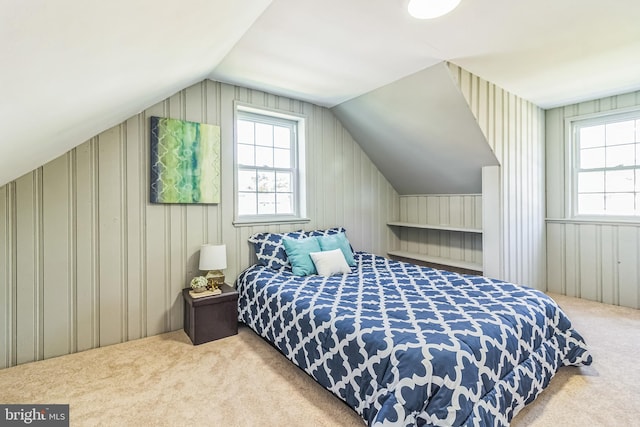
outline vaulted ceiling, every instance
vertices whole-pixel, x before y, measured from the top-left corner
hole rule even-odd
[[[544,108],[640,89],[640,3],[636,0],[517,0],[464,0],[456,10],[444,17],[428,21],[415,20],[406,14],[407,0],[335,0],[313,1],[287,0],[184,0],[178,3],[160,0],[29,0],[1,0],[0,11],[0,185],[34,169],[84,141],[193,83],[209,78],[305,100],[340,111],[340,106],[382,88],[448,60]],[[368,142],[363,130],[355,129],[355,118],[350,130],[366,140],[358,140],[366,151]]]

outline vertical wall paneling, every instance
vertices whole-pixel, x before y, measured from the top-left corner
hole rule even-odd
[[[334,121],[328,119],[329,111],[322,115],[322,133],[323,135],[321,147],[321,158],[334,158],[336,160],[325,167],[325,175],[328,179],[322,180],[323,186],[322,192],[323,196],[322,203],[323,215],[330,223],[338,223],[337,211],[338,207],[337,199],[329,192],[327,187],[330,182],[335,182],[334,179],[338,165],[339,159],[336,158],[335,146],[334,142],[335,138],[335,126]],[[332,190],[336,191],[336,187]]]
[[[75,250],[76,280],[77,286],[75,304],[75,335],[76,351],[81,351],[96,347],[99,343],[98,319],[99,311],[97,268],[98,264],[97,241],[97,173],[96,152],[97,137],[90,141],[81,145],[75,149],[75,175],[73,195],[75,199],[75,220],[72,225],[75,229]]]
[[[221,195],[221,205],[207,205],[204,209],[203,238],[202,243],[210,243],[214,244],[225,242],[227,247],[228,268],[237,272],[238,260],[232,255],[238,253],[238,246],[233,241],[225,239],[226,235],[235,236],[233,229],[228,226],[233,220],[234,193],[224,190]],[[212,124],[233,123],[233,112],[231,108],[222,108],[222,104],[228,106],[234,102],[232,87],[205,80],[205,99],[202,101],[206,122]],[[232,159],[234,154],[233,144],[222,144],[221,150],[223,162],[221,166],[221,178],[222,188],[233,188],[233,165],[228,159]],[[234,126],[221,126],[221,141],[233,140]],[[227,208],[222,210],[219,206]],[[222,88],[226,89],[222,93]]]
[[[39,322],[40,317],[39,304],[41,299],[39,283],[40,279],[40,260],[39,248],[40,238],[39,213],[40,209],[38,197],[37,180],[40,172],[35,172],[19,178],[15,183],[16,193],[16,246],[15,250],[16,266],[15,288],[16,292],[16,360],[17,364],[33,361],[39,359],[39,341],[41,334]]]
[[[345,226],[355,249],[384,254],[390,245],[399,243],[397,237],[385,224],[400,214],[398,195],[328,108],[248,89],[206,80],[183,90],[120,124],[103,132],[42,167],[0,188],[0,368],[161,333],[182,328],[183,305],[180,292],[199,271],[198,266],[199,248],[202,243],[226,243],[228,263],[225,275],[232,284],[240,272],[254,262],[255,256],[246,239],[255,232]],[[234,226],[233,162],[234,110],[235,101],[301,115],[306,118],[308,224],[292,224]],[[221,126],[221,203],[208,205],[162,205],[149,203],[149,116],[169,117]],[[465,207],[464,197],[456,202]]]
[[[141,214],[145,203],[144,179],[142,172],[143,157],[145,153],[141,151],[141,144],[134,143],[143,136],[144,123],[138,115],[126,121],[123,128],[124,148],[124,158],[126,170],[126,184],[124,188],[126,205],[125,218],[126,229],[124,247],[126,247],[126,258],[127,304],[126,308],[127,318],[127,326],[125,340],[135,339],[144,336],[143,331],[143,308],[143,272],[142,268],[143,260],[142,242],[144,238],[142,231],[144,218]]]
[[[123,273],[122,256],[122,241],[123,229],[122,206],[123,200],[121,179],[122,175],[120,125],[101,133],[98,139],[98,155],[99,159],[98,172],[98,198],[99,220],[98,244],[99,260],[99,277],[100,327],[99,338],[102,346],[124,341],[123,330],[126,320],[123,289],[126,283]]]
[[[597,226],[590,224],[583,228],[580,234],[578,251],[580,255],[579,260],[577,265],[580,272],[580,289],[578,293],[580,297],[592,300],[598,300],[599,273],[599,262],[593,262],[598,259],[597,252]]]
[[[481,222],[483,231],[482,238],[482,254],[483,274],[488,277],[499,277],[501,273],[502,269],[501,232],[501,203],[500,166],[485,166],[482,171],[482,187],[483,191],[481,200],[482,204],[481,211]]]
[[[167,264],[169,268],[169,279],[165,290],[167,302],[167,309],[169,312],[168,326],[169,330],[179,329],[182,324],[182,309],[183,301],[180,293],[181,289],[187,286],[186,277],[187,258],[185,245],[186,229],[186,222],[185,218],[186,210],[186,205],[174,205],[167,206],[169,216],[167,234],[169,237],[168,253],[165,259],[170,261]],[[169,105],[168,114],[169,117],[184,119],[186,111],[186,102],[185,104],[186,92],[189,90],[193,91],[193,88],[189,88],[170,97],[168,101]]]
[[[564,238],[559,235],[564,232],[564,228],[557,224],[547,224],[547,290],[554,293],[565,294],[566,290],[564,271],[565,271],[564,262]]]
[[[570,208],[571,187],[568,158],[571,154],[569,119],[583,115],[608,112],[612,110],[640,106],[640,91],[546,110],[546,204],[547,223],[546,227],[547,241],[547,276],[551,291],[585,298],[611,304],[640,308],[640,281],[638,235],[640,228],[640,222],[583,221],[572,218]]]
[[[344,129],[341,129],[341,135],[340,135],[342,143],[341,150],[342,164],[343,166],[342,173],[348,176],[354,172],[348,169],[354,164],[355,146],[348,143],[350,136],[348,132]],[[352,217],[345,209],[344,203],[342,206],[342,216],[345,227],[349,233],[356,233],[354,228],[358,222],[357,219]],[[354,200],[356,196],[356,188],[353,186],[339,186],[342,190],[342,200]],[[372,234],[383,240],[386,230],[382,231],[379,228],[378,231]],[[385,217],[386,205],[379,205],[379,209]],[[386,197],[379,197],[379,203],[383,203],[386,201]],[[375,246],[380,247],[381,241],[378,239]]]
[[[564,218],[565,198],[564,180],[565,174],[565,154],[566,150],[564,144],[547,144],[546,151],[546,158],[545,162],[547,170],[558,171],[551,176],[548,172],[546,176],[547,217],[554,218]],[[546,111],[546,134],[564,135],[564,118],[558,109]],[[550,203],[551,200],[558,200],[563,201],[560,203]]]
[[[620,226],[618,229],[618,244],[619,292],[618,296],[620,304],[628,307],[639,308],[638,303],[638,272],[639,254],[638,247],[639,243],[638,236],[638,227]]]
[[[145,191],[145,216],[146,228],[145,243],[146,251],[145,256],[146,282],[146,306],[145,306],[147,322],[146,326],[148,335],[155,335],[168,330],[168,319],[166,289],[169,279],[167,273],[167,252],[166,247],[170,242],[166,232],[166,217],[167,205],[149,204],[149,193],[148,185]],[[142,143],[146,146],[145,155],[148,164],[149,154],[149,132],[148,123],[149,117],[154,116],[166,117],[165,108],[166,100],[146,110],[145,119],[146,131]]]
[[[614,226],[602,225],[601,228],[600,246],[601,274],[601,301],[610,304],[615,304],[617,301],[617,293],[614,284],[617,283],[617,253],[615,245],[614,232]],[[561,228],[564,226],[558,224],[549,224],[548,227],[553,226]],[[561,238],[555,238],[554,240],[561,244],[563,243]]]
[[[506,246],[510,248],[517,248],[518,242],[518,238],[522,236],[519,232],[520,226],[517,215],[518,215],[517,207],[519,203],[519,197],[516,196],[518,189],[518,179],[523,171],[519,171],[516,164],[517,160],[517,151],[514,146],[513,149],[508,149],[508,155],[503,159],[504,163],[501,162],[504,171],[506,171],[505,180],[506,194],[511,195],[505,201],[507,223],[511,225],[506,231]],[[517,141],[515,132],[517,128],[515,122],[516,118],[514,101],[515,97],[510,93],[504,92],[506,109],[505,115],[506,133],[508,142]],[[518,271],[521,266],[521,252],[517,251],[513,251],[504,266],[505,270],[505,277],[509,277],[513,281],[520,281]]]
[[[338,121],[334,120],[334,127],[333,131],[335,136],[333,145],[334,151],[334,163],[335,167],[334,176],[334,180],[349,173],[347,163],[344,151],[351,151],[349,146],[345,146],[345,135],[346,133]],[[346,217],[345,212],[345,207],[344,203],[336,203],[336,223],[346,224],[345,221]],[[346,195],[349,191],[343,186],[338,185],[335,189],[335,200],[345,200]],[[372,206],[371,213],[374,224],[377,223],[377,218],[374,217],[377,215],[377,207]],[[377,186],[377,181],[371,178],[371,189],[375,189]],[[373,246],[373,241],[370,242]]]
[[[184,226],[184,258],[185,275],[177,283],[184,287],[188,286],[188,279],[202,274],[198,269],[200,245],[205,242],[209,243],[207,238],[206,227],[206,211],[207,207],[203,205],[196,205],[185,209]],[[209,113],[206,102],[207,96],[208,84],[202,84],[189,87],[185,91],[185,119],[190,121],[208,123],[218,123],[218,120],[208,118]],[[181,297],[179,297],[176,303],[181,317],[183,308]],[[183,320],[180,317],[178,324]],[[213,241],[214,244],[221,243]]]
[[[70,257],[73,240],[71,225],[73,218],[71,210],[69,162],[70,154],[60,157],[50,162],[43,167],[42,210],[47,213],[43,217],[43,247],[44,309],[42,314],[44,319],[44,357],[49,358],[69,353],[72,349],[71,334],[74,308],[72,303],[75,296],[75,262]]]
[[[450,63],[449,67],[488,142],[501,165],[500,176],[500,254],[492,254],[483,250],[486,256],[500,257],[493,265],[501,269],[495,277],[546,290],[545,275],[545,238],[544,157],[545,153],[544,138],[545,115],[542,109]]]
[[[566,295],[575,297],[579,296],[579,288],[577,285],[580,280],[580,272],[577,267],[579,262],[579,254],[576,249],[580,246],[577,243],[579,236],[576,232],[576,224],[570,224],[564,229],[565,249],[565,264],[566,268],[564,272],[565,280],[565,291]]]
[[[11,229],[11,207],[9,186],[4,186],[0,188],[0,212],[3,218],[0,222],[0,303],[2,311],[0,317],[0,369],[10,366],[12,362],[13,347],[12,342],[13,332],[12,334],[13,324],[12,289],[11,287],[13,270],[11,253],[12,249]]]
[[[354,152],[353,173],[351,178],[354,183],[359,181],[359,180],[362,175],[362,170],[361,153],[358,151]],[[359,193],[355,193],[352,202],[352,208],[358,211],[362,210],[362,200]],[[354,226],[354,233],[359,235],[361,231],[359,221]],[[362,241],[356,243],[359,245],[362,245]]]

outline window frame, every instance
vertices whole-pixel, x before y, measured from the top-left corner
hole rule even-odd
[[[306,153],[305,149],[306,135],[306,116],[284,111],[238,102],[234,102],[233,166],[234,172],[234,183],[233,187],[234,197],[234,219],[233,224],[239,226],[249,226],[257,224],[292,223],[302,223],[311,221],[306,216],[307,209],[306,196]],[[239,171],[243,168],[239,165],[238,152],[238,123],[243,117],[259,123],[275,124],[289,122],[293,122],[294,138],[292,150],[292,167],[287,169],[292,172],[293,200],[293,214],[267,214],[239,215]]]
[[[636,215],[603,214],[579,214],[578,209],[578,176],[581,171],[579,159],[580,151],[578,133],[582,127],[601,125],[632,120],[640,120],[640,106],[618,109],[576,116],[565,119],[565,128],[567,144],[567,180],[570,184],[570,195],[566,198],[566,212],[570,213],[570,218],[580,221],[617,222],[640,222],[640,212]],[[593,168],[604,171],[610,171],[634,169],[640,171],[640,165],[634,166],[621,166],[608,167]],[[634,194],[640,194],[640,191],[634,191]],[[605,186],[604,194],[607,194]]]

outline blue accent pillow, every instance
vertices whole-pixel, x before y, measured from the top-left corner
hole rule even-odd
[[[283,242],[288,259],[292,266],[292,271],[294,275],[300,276],[304,276],[312,274],[318,274],[312,259],[309,254],[313,252],[321,252],[321,248],[316,237],[309,237],[301,240],[295,240],[288,238],[284,238]]]
[[[253,244],[254,248],[259,264],[276,270],[284,268],[292,268],[289,261],[284,247],[283,240],[286,237],[296,240],[305,238],[307,237],[303,231],[295,231],[297,232],[279,233],[258,233],[249,237],[248,241]]]
[[[355,266],[356,264],[351,246],[344,232],[338,232],[340,233],[321,236],[316,237],[318,240],[320,247],[322,251],[328,251],[336,249],[340,249],[342,252],[349,266]]]

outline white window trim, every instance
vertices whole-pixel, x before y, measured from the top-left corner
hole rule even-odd
[[[605,121],[609,118],[615,116],[615,118],[624,120],[625,115],[630,118],[640,116],[640,105],[629,107],[569,117],[565,119],[565,146],[566,150],[565,155],[566,161],[565,180],[568,184],[566,188],[569,194],[565,196],[565,212],[569,214],[568,217],[575,222],[619,223],[627,224],[632,223],[640,223],[640,216],[606,215],[590,215],[578,214],[577,209],[577,205],[578,185],[577,180],[578,150],[576,144],[576,139],[574,134],[576,130],[573,124],[591,122],[596,123]]]
[[[280,110],[234,101],[234,113],[233,122],[234,126],[233,143],[233,151],[234,183],[233,187],[234,197],[234,218],[233,225],[238,226],[249,226],[265,224],[285,224],[306,223],[311,220],[307,217],[307,203],[306,194],[307,190],[306,171],[306,141],[307,137],[306,130],[307,116]],[[238,111],[293,121],[297,123],[296,168],[297,172],[295,188],[296,215],[266,215],[238,216],[238,191],[237,132]]]

